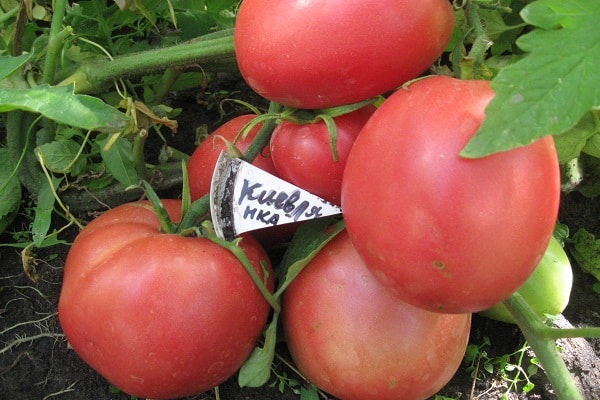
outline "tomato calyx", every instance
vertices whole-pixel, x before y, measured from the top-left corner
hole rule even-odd
[[[182,206],[182,217],[180,223],[175,223],[170,217],[162,201],[147,181],[142,181],[141,185],[157,216],[163,233],[187,236],[203,237],[226,249],[236,257],[250,276],[258,289],[274,311],[280,312],[281,307],[275,296],[271,293],[267,287],[269,276],[267,265],[261,262],[264,280],[258,274],[240,244],[244,237],[238,237],[230,241],[218,237],[215,232],[212,223],[208,217],[209,205],[209,196],[204,196],[196,201],[191,203],[186,170],[184,166],[183,170],[184,178],[184,184]]]
[[[281,312],[281,307],[275,296],[268,290],[267,285],[269,277],[268,269],[262,261],[261,266],[263,273],[264,280],[262,280],[252,265],[245,252],[239,244],[243,239],[242,237],[238,237],[230,241],[225,240],[218,237],[215,232],[211,222],[209,220],[205,220],[201,226],[202,236],[208,239],[231,252],[240,262],[244,267],[261,293],[276,313]]]
[[[295,108],[287,106],[283,106],[275,102],[271,102],[267,113],[259,115],[247,124],[240,132],[234,141],[234,143],[240,138],[245,138],[248,133],[258,124],[263,123],[262,127],[253,141],[242,157],[246,162],[252,162],[254,159],[268,144],[275,127],[283,121],[287,121],[298,125],[307,124],[311,124],[323,121],[327,127],[330,138],[330,145],[334,161],[338,161],[339,158],[336,145],[337,141],[337,127],[335,123],[334,118],[351,113],[366,106],[377,102],[380,97],[375,97],[356,103],[334,107],[312,110]],[[234,153],[230,152],[230,156],[238,156]]]

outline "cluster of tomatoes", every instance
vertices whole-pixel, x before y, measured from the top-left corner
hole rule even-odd
[[[342,207],[346,227],[321,250],[284,291],[281,312],[286,341],[296,366],[311,383],[340,399],[424,399],[436,393],[450,380],[462,359],[467,343],[472,313],[485,310],[507,298],[527,280],[545,252],[555,226],[559,197],[559,173],[556,153],[550,137],[516,149],[478,159],[461,158],[460,152],[485,119],[485,108],[494,95],[488,83],[435,76],[413,81],[440,57],[451,38],[454,25],[453,9],[447,0],[326,2],[299,0],[244,0],[239,11],[235,33],[236,54],[241,72],[250,87],[267,99],[295,109],[324,109],[358,103],[394,90],[378,107],[370,104],[334,118],[338,134],[333,142],[325,122],[301,124],[283,120],[274,130],[268,148],[253,160],[255,165]],[[271,308],[237,258],[207,238],[165,234],[150,203],[139,202],[118,207],[93,220],[75,240],[66,262],[58,315],[68,340],[81,357],[120,389],[143,398],[176,398],[208,390],[233,375],[250,354],[264,327]],[[243,115],[224,124],[199,146],[188,163],[192,200],[207,196],[217,157],[227,141],[232,142],[255,115]],[[273,289],[273,274],[267,252],[253,235],[244,235],[239,242],[256,273]],[[165,200],[165,208],[172,221],[181,219],[181,201]],[[241,152],[249,146],[259,129],[258,125],[235,144]]]

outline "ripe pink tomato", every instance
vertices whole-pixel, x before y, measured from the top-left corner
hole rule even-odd
[[[163,399],[184,397],[209,390],[232,376],[251,353],[264,327],[270,307],[238,259],[227,250],[205,238],[189,237],[163,233],[149,202],[135,202],[111,209],[89,223],[75,239],[65,262],[63,284],[58,306],[59,320],[69,342],[80,357],[110,382],[125,392],[142,398]],[[251,236],[246,236],[240,243],[258,273],[263,277],[262,261],[271,278],[270,263],[263,249]],[[180,220],[180,200],[163,200],[173,221]],[[273,283],[269,277],[268,288],[272,290]]]
[[[292,107],[317,109],[358,102],[387,92],[420,75],[442,54],[452,35],[454,24],[454,13],[449,0],[381,0],[377,1],[349,0],[310,1],[302,0],[244,0],[238,12],[234,35],[236,56],[241,73],[251,88],[267,99]]]
[[[338,398],[346,400],[368,400],[425,399],[439,391],[452,377],[458,368],[464,355],[469,335],[471,314],[448,314],[434,313],[414,307],[400,300],[376,280],[366,267],[344,231],[327,244],[287,288],[283,298],[283,324],[290,353],[299,370],[314,385]]]
[[[507,298],[527,280],[542,257],[551,237],[556,220],[560,193],[560,180],[557,156],[552,137],[548,136],[529,145],[477,159],[462,158],[459,153],[478,129],[485,117],[485,108],[494,95],[488,81],[463,81],[447,77],[437,76],[416,81],[405,89],[400,89],[385,101],[369,120],[359,135],[348,158],[342,186],[342,206],[349,233],[358,251],[371,271],[407,302],[432,311],[449,312],[475,312],[488,308]]]
[[[326,124],[322,121],[310,124],[300,124],[284,121],[275,128],[271,141],[271,156],[276,169],[281,178],[294,184],[335,204],[340,204],[342,176],[347,157],[358,133],[375,110],[374,106],[370,105],[350,113],[334,118],[337,128],[337,138],[336,147],[338,155],[338,160],[334,161],[329,134]]]
[[[219,154],[227,148],[221,137],[232,143],[238,134],[246,124],[256,117],[256,115],[250,114],[236,117],[222,125],[208,136],[195,150],[188,161],[187,168],[190,184],[190,191],[192,200],[196,200],[210,192],[210,187],[213,173]],[[269,154],[259,154],[252,164],[270,173],[275,174],[276,170]],[[244,140],[240,139],[235,145],[242,153],[247,149],[263,124],[257,124],[248,134]]]

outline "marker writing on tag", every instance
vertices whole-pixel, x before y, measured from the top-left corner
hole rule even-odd
[[[279,220],[279,214],[274,212],[268,220],[264,217],[271,215],[271,211],[252,207],[253,201],[260,206],[266,206],[278,211],[281,210],[287,218],[292,218],[294,222],[303,219],[309,219],[322,217],[323,207],[312,204],[306,200],[299,201],[301,197],[301,193],[299,189],[294,190],[290,193],[283,191],[278,191],[271,189],[262,189],[264,185],[257,182],[251,182],[245,177],[238,202],[238,206],[247,201],[246,208],[243,215],[244,219],[255,218],[260,219],[267,224],[277,225]]]
[[[211,214],[216,234],[230,240],[241,233],[262,228],[339,214],[341,209],[325,200],[237,158],[233,159],[223,152],[219,158],[213,176],[210,199],[211,207]]]

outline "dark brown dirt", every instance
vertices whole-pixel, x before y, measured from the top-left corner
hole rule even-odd
[[[43,400],[48,399],[79,400],[83,399],[104,400],[131,399],[128,395],[116,391],[100,376],[91,369],[70,350],[57,322],[57,302],[60,291],[63,265],[68,248],[68,243],[34,251],[40,281],[34,284],[23,272],[20,249],[12,247],[0,247],[0,400]],[[499,375],[496,368],[495,373],[484,372],[484,361],[515,352],[523,346],[524,339],[517,327],[474,316],[470,343],[481,346],[487,338],[491,344],[483,347],[487,354],[480,358],[478,380],[473,379],[467,365],[462,365],[454,378],[438,395],[453,399],[497,399],[507,392],[506,399],[554,399],[553,390],[541,370],[531,377],[535,386],[534,390],[526,394],[521,391],[522,385],[509,389],[510,383]],[[192,399],[254,400],[276,400],[299,399],[299,385],[307,385],[302,379],[279,361],[275,369],[276,374],[288,379],[278,378],[273,373],[270,385],[254,389],[237,387],[236,376],[219,387],[219,397],[213,392],[197,395]],[[600,351],[600,340],[560,340],[564,359],[583,389],[587,400],[600,400],[600,384],[598,358]],[[580,272],[578,267],[574,265],[575,281],[571,302],[560,323],[576,326],[592,325],[600,326],[600,295],[592,290],[593,278]],[[208,110],[193,97],[178,97],[179,105],[186,106],[180,120],[180,136],[173,145],[189,153],[194,149],[193,140],[195,128],[205,123],[212,129],[221,116],[217,109]],[[581,225],[600,234],[600,214],[597,203],[576,195],[570,195],[562,201],[561,221],[568,224],[573,231]],[[30,219],[22,215],[9,231],[15,233],[29,230]],[[73,228],[60,235],[61,239],[70,242],[77,233]],[[0,237],[0,244],[15,243],[15,238],[8,232]],[[285,348],[282,343],[278,353],[287,360]],[[529,365],[530,352],[526,355],[523,367]]]

